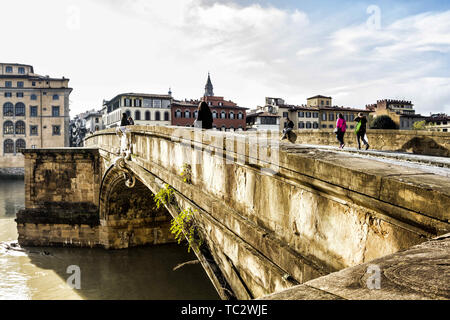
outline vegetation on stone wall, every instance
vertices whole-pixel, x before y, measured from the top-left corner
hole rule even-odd
[[[174,197],[174,190],[167,184],[165,184],[163,188],[154,196],[154,199],[156,203],[158,209],[160,209],[160,207],[164,205],[166,206],[173,203]]]
[[[203,243],[197,231],[197,226],[194,219],[194,213],[199,211],[194,211],[190,208],[183,210],[178,205],[174,196],[174,189],[170,185],[166,184],[164,186],[154,197],[155,202],[158,209],[162,206],[168,206],[170,205],[174,206],[178,214],[176,218],[172,220],[170,229],[171,233],[175,235],[175,238],[180,245],[186,235],[188,243],[188,253],[192,249],[197,253]]]
[[[184,164],[183,167],[183,169],[180,175],[185,183],[190,184],[192,184],[192,170],[190,165],[188,164]]]
[[[202,244],[202,241],[200,237],[198,237],[197,231],[197,227],[194,220],[194,213],[198,211],[193,211],[190,207],[188,209],[181,211],[177,217],[172,220],[172,225],[170,229],[171,233],[175,235],[175,238],[178,242],[179,245],[184,238],[184,235],[186,235],[188,242],[188,253],[192,249],[197,253]]]

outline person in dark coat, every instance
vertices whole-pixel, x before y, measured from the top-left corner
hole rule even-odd
[[[290,135],[294,128],[294,124],[292,120],[288,119],[290,118],[288,116],[286,119],[285,125],[285,129],[283,131],[283,137],[282,135],[281,140],[283,140],[287,138],[290,140]]]
[[[362,140],[366,148],[364,149],[368,150],[370,146],[369,145],[367,140],[365,139],[368,120],[367,119],[362,113],[358,113],[358,117],[356,117],[354,121],[358,122],[357,126],[357,128],[359,124],[359,130],[356,131],[358,147],[359,151],[361,148],[361,140]]]
[[[129,118],[128,116],[128,121],[129,125],[135,125],[134,121],[131,116]]]
[[[126,113],[123,113],[123,115],[121,121],[121,127],[124,127],[129,125],[128,119],[127,119],[128,117]]]
[[[194,127],[196,127],[204,129],[212,129],[213,127],[213,118],[212,113],[207,103],[202,101],[199,105],[198,109],[197,118],[194,124]]]

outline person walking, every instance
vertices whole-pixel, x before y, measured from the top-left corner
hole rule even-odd
[[[294,124],[292,120],[288,119],[290,118],[288,116],[286,119],[285,125],[285,129],[283,131],[283,135],[280,140],[283,140],[287,138],[289,140],[291,132],[292,132],[294,128]]]
[[[127,118],[127,113],[123,113],[121,121],[121,127],[125,127],[129,125],[129,122]]]
[[[336,132],[337,139],[340,143],[340,147],[338,148],[343,149],[345,146],[344,137],[347,127],[346,121],[344,118],[343,114],[339,113],[338,118],[336,125],[335,134]]]
[[[128,118],[128,121],[129,125],[135,125],[134,121],[130,115]]]
[[[199,105],[197,114],[197,118],[194,123],[194,127],[196,128],[207,129],[212,129],[213,127],[213,118],[212,113],[207,103],[203,101]]]
[[[365,137],[366,137],[367,118],[361,113],[357,114],[359,115],[355,119],[356,122],[358,122],[356,126],[355,132],[357,136],[358,150],[361,150],[361,140],[362,140],[365,146],[365,150],[368,150],[370,146],[368,142]]]

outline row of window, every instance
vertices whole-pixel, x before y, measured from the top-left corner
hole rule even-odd
[[[298,112],[298,117],[301,118],[319,118],[319,113],[317,112],[308,112],[300,111],[302,112]]]
[[[339,113],[336,113],[336,115],[333,113],[323,113],[322,116],[322,120],[326,122],[328,117],[328,121],[333,121],[338,118]],[[343,114],[345,120],[348,121],[354,121],[355,117],[355,115],[353,114]]]
[[[156,119],[152,119],[150,111],[146,111],[144,115],[144,120],[147,121],[155,120],[156,121],[161,121],[161,113],[160,111],[156,111],[154,114],[154,118]],[[140,111],[135,111],[134,116],[134,120],[138,120],[137,121],[143,120]],[[170,121],[170,116],[169,112],[164,112],[164,121]],[[127,109],[126,113],[129,118],[131,116],[131,112],[128,110]]]
[[[17,116],[15,117],[25,116],[25,110],[26,106],[22,103],[18,103],[14,105],[8,102],[3,105],[3,116],[6,117],[10,117]],[[60,117],[60,107],[58,106],[52,106],[52,117]],[[37,117],[38,115],[38,107],[36,106],[30,106],[30,117]]]
[[[4,154],[12,154],[19,153],[20,148],[21,149],[25,149],[26,148],[26,144],[25,140],[21,139],[18,139],[15,143],[13,140],[9,139],[8,139],[4,141],[4,149],[3,147]]]
[[[4,95],[5,98],[12,98],[13,95],[12,92],[5,92]],[[30,98],[32,101],[36,101],[38,100],[38,96],[35,94],[31,94]],[[22,92],[16,92],[16,97],[18,98],[22,98],[24,97],[24,93]],[[56,94],[52,96],[53,101],[56,101],[60,99],[60,96]],[[45,92],[44,95],[46,95]]]
[[[196,119],[197,117],[197,110],[192,113],[188,110],[184,111],[184,113],[180,110],[176,110],[175,114],[175,118],[192,118]],[[220,119],[229,119],[233,120],[236,119],[236,114],[232,111],[227,114],[224,110],[220,114]],[[244,116],[242,112],[237,113],[237,119],[244,119]],[[214,110],[212,113],[214,119],[218,119],[218,112]],[[193,117],[190,116],[194,115],[193,116]]]
[[[3,134],[6,135],[25,135],[26,127],[25,122],[21,121],[17,121],[15,124],[11,121],[6,121],[3,125]],[[52,128],[52,133],[54,136],[57,135],[61,135],[61,126],[57,125],[53,125]],[[36,125],[30,125],[30,135],[33,136],[37,136],[38,134],[38,126]]]
[[[319,124],[316,122],[313,123],[309,122],[299,122],[298,127],[300,129],[310,129],[314,128],[312,129],[317,129],[319,128]]]
[[[7,73],[13,73],[13,67],[11,66],[6,66],[5,71]],[[23,67],[18,67],[18,73],[21,74],[25,74],[25,68]]]

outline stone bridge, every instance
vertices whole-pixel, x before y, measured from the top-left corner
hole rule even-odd
[[[449,176],[410,166],[388,163],[340,152],[279,143],[278,134],[243,134],[162,127],[132,126],[125,131],[106,130],[88,137],[85,149],[54,149],[24,150],[25,158],[26,209],[18,213],[19,244],[26,246],[59,245],[87,247],[99,246],[110,249],[117,249],[174,242],[174,237],[169,231],[171,221],[183,210],[193,210],[197,236],[203,243],[196,254],[222,299],[253,299],[276,293],[347,268],[357,266],[412,247],[433,238],[450,232],[450,189]],[[153,195],[162,194],[168,185],[173,191],[174,200],[157,210]]]

